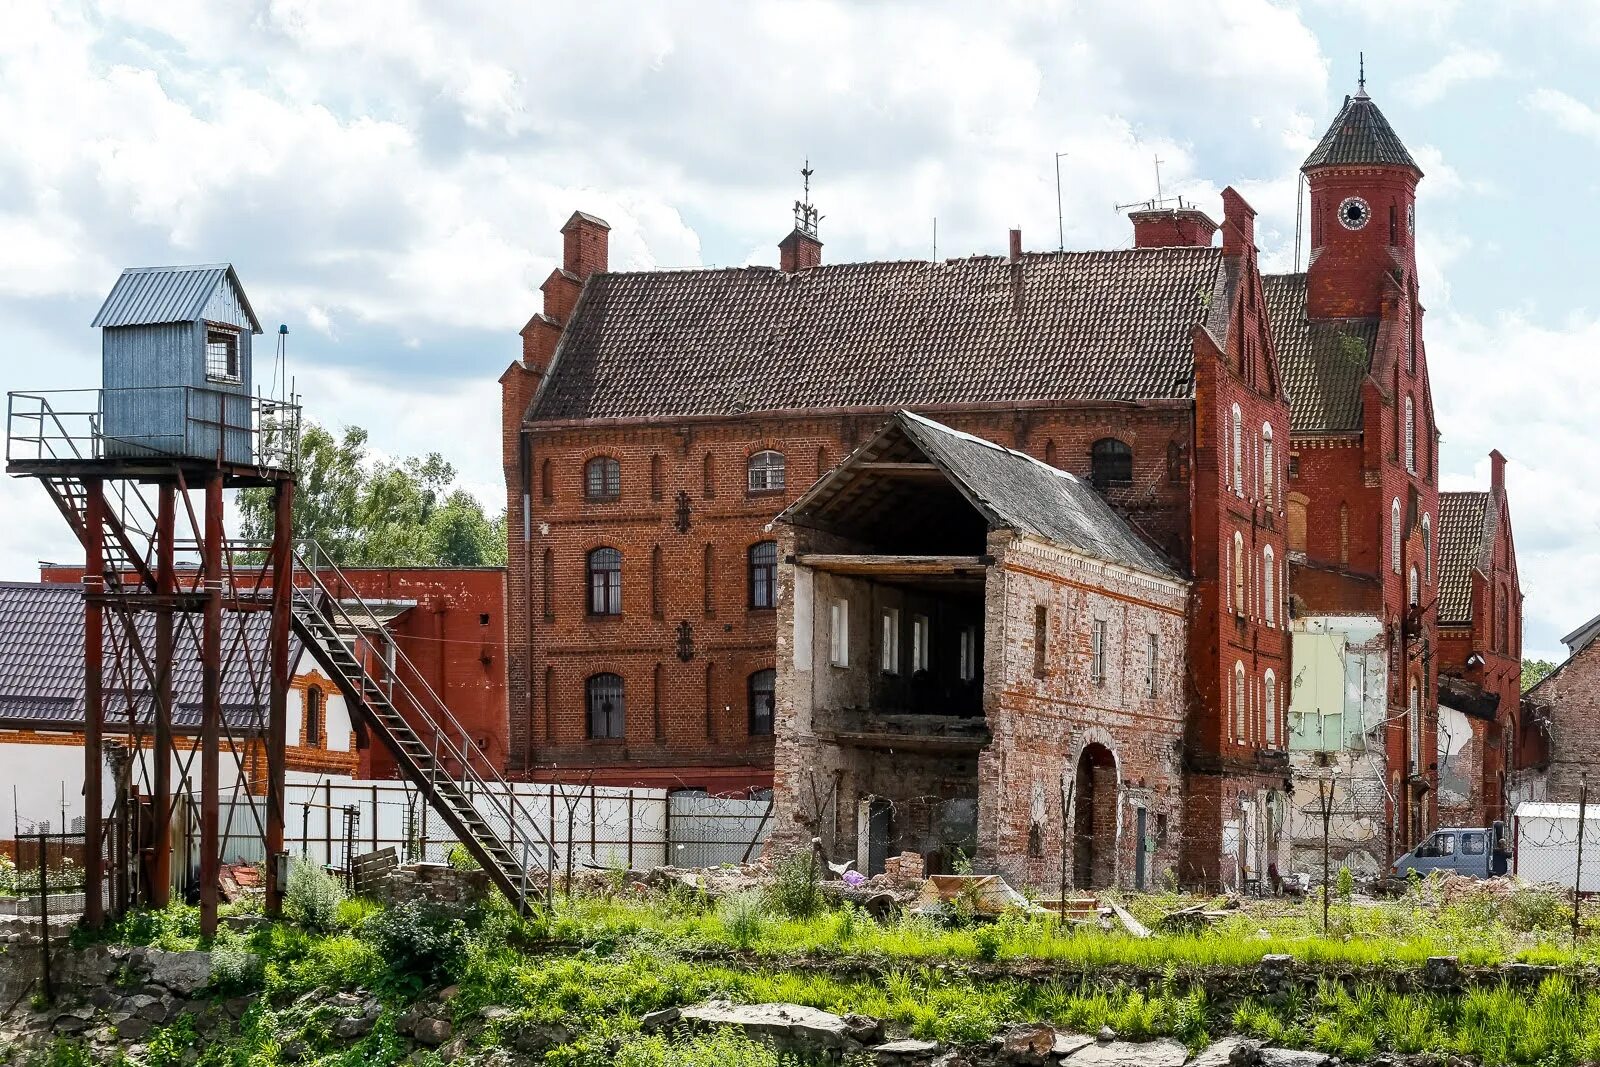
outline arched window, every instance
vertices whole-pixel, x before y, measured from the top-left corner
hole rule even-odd
[[[1235,614],[1242,617],[1246,614],[1246,575],[1243,538],[1239,532],[1235,532],[1233,543],[1232,564],[1234,588],[1233,593],[1233,603]]]
[[[651,456],[650,476],[651,480],[650,486],[651,498],[655,502],[663,499],[663,459],[658,453]]]
[[[553,475],[551,461],[547,459],[541,462],[540,475],[540,488],[542,500],[547,503],[553,499]]]
[[[587,558],[588,612],[592,615],[621,615],[621,577],[622,555],[616,548],[600,547],[589,552]]]
[[[585,497],[591,501],[613,501],[620,497],[620,462],[613,457],[592,457],[585,465]]]
[[[312,747],[320,747],[325,743],[324,730],[324,694],[320,687],[314,685],[307,688],[305,699],[305,745]]]
[[[1276,478],[1272,432],[1271,424],[1263,424],[1262,431],[1262,468],[1261,475],[1264,499],[1270,509],[1273,503]]]
[[[749,712],[749,735],[754,736],[772,735],[774,730],[775,684],[775,670],[768,668],[751,673],[748,682]]]
[[[1117,438],[1103,438],[1094,442],[1091,448],[1091,482],[1099,490],[1109,486],[1131,484],[1133,477],[1133,454],[1130,446]]]
[[[715,497],[716,469],[715,454],[709,452],[704,456],[702,473],[703,481],[702,491],[705,498],[710,499]]]
[[[1391,542],[1391,563],[1392,571],[1396,574],[1401,573],[1402,548],[1401,539],[1401,505],[1399,499],[1395,498],[1392,502],[1390,530]]]
[[[1307,549],[1307,507],[1309,500],[1303,493],[1291,492],[1287,499],[1287,544],[1290,552],[1306,553]]]
[[[1243,473],[1242,414],[1238,404],[1233,404],[1231,411],[1231,448],[1233,489],[1238,496],[1244,496]]]
[[[1046,443],[1044,451],[1044,462],[1048,465],[1054,467],[1056,464],[1057,452],[1055,443],[1053,439],[1048,439]]]
[[[591,676],[586,682],[586,697],[588,728],[588,736],[592,739],[619,739],[625,737],[625,713],[624,684],[621,676],[611,673],[602,673]]]
[[[1406,465],[1409,472],[1415,474],[1417,470],[1416,459],[1416,430],[1413,398],[1409,394],[1405,399],[1405,423],[1404,428]]]
[[[1269,668],[1264,674],[1264,711],[1266,727],[1266,740],[1268,749],[1276,749],[1278,742],[1278,715],[1276,699],[1277,693],[1275,672]]]
[[[1431,519],[1428,514],[1424,514],[1421,525],[1422,539],[1424,558],[1424,580],[1428,585],[1432,585],[1432,556],[1433,548],[1431,532]]]
[[[1275,578],[1276,570],[1274,553],[1271,545],[1263,547],[1263,605],[1265,622],[1269,626],[1276,626],[1275,591]]]
[[[1408,604],[1414,607],[1420,604],[1419,572],[1416,566],[1412,565],[1409,571],[1408,586]]]
[[[750,457],[747,465],[748,481],[748,488],[751,493],[783,490],[785,486],[785,458],[782,452],[769,450],[756,453]]]
[[[1410,685],[1408,707],[1410,749],[1409,758],[1410,771],[1414,775],[1419,773],[1421,766],[1422,732],[1420,690],[1417,682],[1413,680]]]
[[[1235,739],[1241,742],[1245,739],[1247,714],[1245,672],[1242,662],[1236,661],[1233,690],[1233,712]]]
[[[764,541],[751,546],[748,552],[749,588],[749,606],[753,609],[769,609],[775,607],[776,587],[777,544],[772,541]]]

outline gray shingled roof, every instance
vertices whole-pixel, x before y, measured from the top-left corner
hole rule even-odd
[[[1302,165],[1302,169],[1326,166],[1370,164],[1404,166],[1422,172],[1377,106],[1363,91],[1352,97],[1347,97],[1343,107],[1318,144]]]
[[[1291,404],[1291,426],[1294,433],[1336,433],[1362,429],[1361,387],[1369,368],[1378,326],[1376,318],[1310,322],[1306,315],[1306,274],[1264,275],[1265,296],[1279,362]]]
[[[254,332],[260,334],[262,330],[230,263],[187,266],[128,268],[123,271],[91,324],[95,328],[187,322],[199,319],[212,295],[225,280],[231,281]]]
[[[1485,543],[1487,524],[1491,517],[1489,510],[1490,493],[1481,491],[1441,492],[1439,496],[1438,567],[1438,598],[1437,617],[1440,624],[1472,623],[1473,607],[1471,598],[1473,569],[1479,567]]]
[[[1192,395],[1192,328],[1223,307],[1225,292],[1220,248],[1164,248],[1106,252],[1026,254],[1018,266],[999,258],[822,265],[796,274],[763,267],[595,275],[589,280],[562,341],[552,369],[531,407],[528,421],[689,416],[789,409],[892,408],[943,404],[1060,399],[1183,399]]]
[[[0,583],[0,723],[11,728],[74,730],[84,726],[84,613],[79,586],[56,583]],[[244,638],[240,640],[239,615],[224,614],[225,652],[221,692],[226,721],[233,730],[258,730],[266,715],[265,690],[257,703],[244,649],[248,643],[258,674],[265,659],[270,618],[267,612],[244,613]],[[179,618],[175,636],[174,691],[174,727],[191,732],[199,727],[202,683],[196,644]],[[128,682],[118,669],[112,649],[125,643],[120,623],[106,619],[104,686],[108,690],[107,723],[113,728],[127,724]],[[148,724],[152,706],[147,685],[136,665],[132,672],[133,702],[141,722]],[[141,613],[136,622],[147,648],[154,645],[153,616]],[[290,648],[291,662],[298,658],[298,642]],[[138,662],[125,650],[128,664]]]

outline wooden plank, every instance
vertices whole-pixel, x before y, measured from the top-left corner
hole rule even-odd
[[[978,577],[984,571],[987,559],[980,556],[929,556],[802,553],[795,558],[798,564],[829,573],[871,575],[951,575],[972,574]]]
[[[882,474],[894,477],[913,479],[942,479],[946,477],[943,471],[932,463],[919,462],[869,461],[862,461],[853,465],[853,469],[863,472]]]

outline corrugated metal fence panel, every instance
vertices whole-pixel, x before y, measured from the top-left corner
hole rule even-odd
[[[758,858],[770,833],[772,805],[771,800],[748,800],[680,793],[669,796],[671,864],[675,866],[700,867],[748,862]]]

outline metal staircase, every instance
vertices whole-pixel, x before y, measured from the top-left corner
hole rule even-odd
[[[297,553],[290,623],[307,650],[337,684],[350,707],[394,757],[401,770],[510,901],[526,914],[540,887],[530,879],[530,870],[551,871],[555,856],[551,840],[497,768],[426,682],[377,615],[338,569],[314,544]]]

